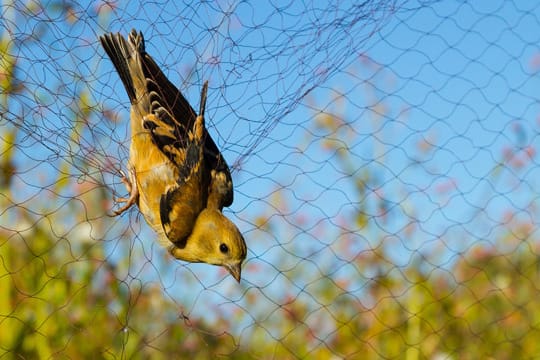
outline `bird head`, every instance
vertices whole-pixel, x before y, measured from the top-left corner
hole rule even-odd
[[[222,212],[216,209],[204,209],[197,218],[190,237],[188,239],[184,249],[175,248],[171,250],[172,255],[180,259],[195,262],[202,262],[223,267],[239,282],[241,278],[241,266],[246,256],[247,252],[245,241],[239,230],[233,222],[222,214]]]

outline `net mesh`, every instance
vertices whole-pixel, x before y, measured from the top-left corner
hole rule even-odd
[[[68,1],[2,1],[0,17],[0,354],[7,358],[205,358],[219,356],[236,358],[497,359],[534,358],[540,355],[539,255],[538,208],[540,168],[536,151],[539,141],[540,6],[531,1],[366,1],[262,3],[253,1],[177,2],[154,0],[143,3],[100,1],[79,4]],[[110,31],[126,34],[133,28],[144,32],[147,50],[197,109],[202,82],[209,80],[206,125],[232,169],[236,201],[224,211],[241,229],[249,248],[240,285],[220,267],[175,261],[155,242],[155,236],[135,207],[117,219],[108,216],[116,206],[112,198],[126,195],[119,172],[126,169],[129,144],[129,100],[97,37]]]

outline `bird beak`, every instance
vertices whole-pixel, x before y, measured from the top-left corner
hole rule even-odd
[[[226,268],[229,272],[236,280],[238,282],[240,282],[241,278],[241,263],[236,263],[238,264],[231,265],[227,265]]]

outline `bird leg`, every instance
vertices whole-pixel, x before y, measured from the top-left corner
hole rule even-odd
[[[122,178],[120,179],[125,186],[129,194],[129,198],[117,198],[114,200],[118,203],[125,203],[125,205],[118,209],[113,212],[113,216],[117,216],[121,214],[131,207],[134,204],[138,202],[139,195],[138,186],[137,188],[136,178],[134,170],[131,167],[129,170],[129,180],[125,174],[121,171]]]
[[[207,80],[203,85],[201,92],[200,108],[199,113],[194,122],[192,130],[188,133],[189,140],[195,142],[200,146],[203,142],[203,137],[205,125],[205,121],[204,114],[206,106],[207,94],[208,84]]]
[[[204,120],[204,114],[206,106],[207,95],[208,85],[208,81],[205,81],[203,85],[203,87],[201,91],[201,96],[200,103],[199,116],[202,116]],[[204,122],[203,125],[204,127]]]

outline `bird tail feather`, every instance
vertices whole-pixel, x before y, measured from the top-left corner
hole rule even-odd
[[[142,33],[132,30],[129,36],[129,42],[119,33],[114,34],[112,33],[101,36],[100,40],[103,47],[110,58],[119,75],[122,82],[126,90],[132,105],[137,99],[136,89],[133,79],[134,74],[130,64],[133,64],[133,61],[138,61],[135,56],[142,56],[145,51],[144,39]],[[142,66],[139,62],[138,67]],[[142,69],[140,69],[141,75],[142,73]]]

